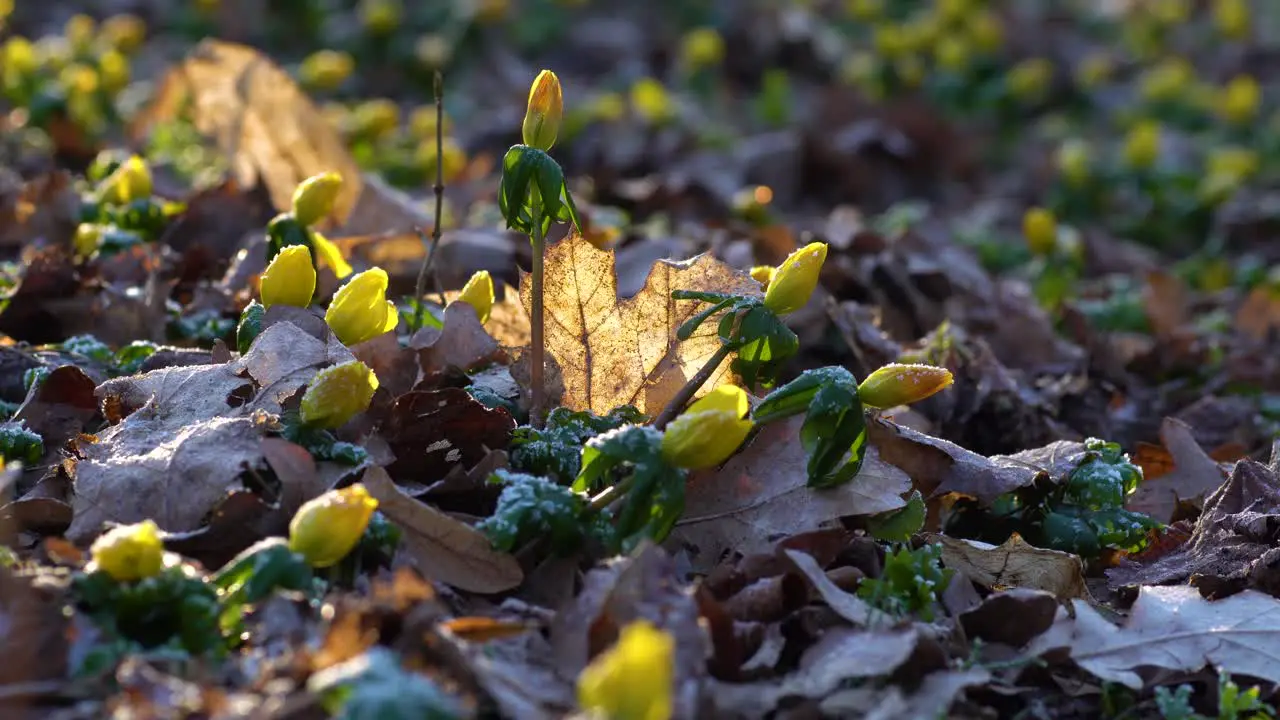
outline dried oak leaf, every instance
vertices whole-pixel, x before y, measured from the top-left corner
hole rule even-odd
[[[1142,587],[1125,623],[1117,628],[1084,600],[1072,600],[1074,613],[1061,608],[1053,626],[1029,645],[1027,655],[1035,657],[1065,647],[1076,664],[1102,680],[1119,683],[1136,690],[1145,685],[1138,668],[1153,667],[1196,673],[1209,664],[1225,672],[1246,675],[1271,682],[1280,682],[1280,663],[1276,662],[1276,647],[1280,640],[1280,601],[1267,595],[1249,590],[1222,600],[1206,601],[1195,587],[1186,586]]]
[[[54,460],[66,442],[84,430],[85,424],[98,415],[98,404],[96,399],[94,382],[76,365],[65,365],[53,369],[44,381],[34,386],[26,399],[14,414],[13,420],[23,422],[29,430],[41,435],[47,453],[53,453]]]
[[[999,546],[936,534],[930,534],[930,541],[942,543],[942,565],[961,572],[982,586],[998,589],[1015,587],[1044,590],[1061,599],[1090,597],[1085,583],[1083,564],[1078,556],[1066,552],[1037,548],[1027,543],[1016,533]]]
[[[410,340],[410,347],[417,350],[420,369],[420,378],[428,378],[454,368],[466,371],[491,363],[500,356],[500,348],[497,341],[486,332],[474,309],[466,303],[454,303],[445,307],[443,327],[439,329],[428,327],[418,331]]]
[[[798,416],[787,421],[766,424],[749,444],[720,468],[694,473],[688,484],[684,514],[672,533],[672,540],[696,548],[694,564],[705,571],[715,564],[726,549],[746,554],[771,552],[777,539],[810,530],[843,517],[876,514],[904,507],[903,495],[911,490],[911,478],[899,469],[883,461],[874,445],[868,449],[860,474],[847,483],[828,489],[809,488],[806,473],[807,456],[798,436],[804,418]]]
[[[379,504],[379,510],[389,519],[403,529],[403,546],[418,565],[420,571],[434,579],[466,591],[481,593],[499,593],[517,586],[523,581],[523,572],[513,555],[495,551],[486,537],[472,527],[408,496],[397,487],[383,467],[372,467],[365,471],[362,482]]]
[[[327,365],[343,363],[355,359],[351,351],[329,333],[326,341],[319,340],[290,321],[279,321],[269,326],[258,335],[239,363],[247,373],[262,389],[255,405],[273,412],[279,412],[279,404],[301,387],[309,383],[318,371]]]
[[[1225,470],[1199,447],[1188,424],[1173,418],[1165,418],[1160,429],[1161,440],[1173,462],[1175,468],[1162,474],[1149,473],[1144,465],[1144,479],[1135,492],[1126,499],[1127,509],[1145,513],[1163,523],[1169,523],[1180,503],[1187,501],[1200,505],[1205,496],[1220,486],[1226,478]]]
[[[715,317],[705,323],[694,336],[683,342],[676,338],[677,328],[706,305],[701,302],[672,300],[671,292],[678,289],[760,295],[760,285],[746,275],[705,254],[683,262],[663,260],[655,264],[643,289],[632,298],[619,300],[614,253],[598,249],[576,234],[548,247],[545,256],[545,315],[547,352],[563,374],[563,406],[604,414],[621,405],[633,404],[642,412],[655,415],[679,389],[720,348]],[[730,378],[727,360],[704,387],[707,392]],[[531,277],[523,274],[519,291],[527,312],[531,305]]]
[[[191,121],[200,132],[214,138],[223,152],[230,158],[235,178],[242,187],[252,187],[260,181],[266,187],[277,210],[288,210],[296,184],[308,177],[326,171],[338,171],[345,179],[332,213],[340,223],[346,220],[361,195],[364,181],[359,167],[346,150],[338,134],[286,71],[252,47],[208,38],[191,50],[184,60],[169,70],[151,104],[140,114],[131,131],[136,139],[157,125],[177,119],[185,111],[191,112]]]
[[[104,522],[134,523],[151,517],[167,532],[195,531],[210,511],[231,491],[240,488],[238,477],[243,469],[263,466],[260,442],[264,430],[248,416],[245,408],[229,408],[226,398],[246,383],[230,364],[168,368],[143,375],[112,380],[100,386],[95,394],[105,402],[131,411],[118,423],[97,434],[97,442],[82,444],[74,470],[73,520],[66,536],[76,543],[90,540],[100,531]]]

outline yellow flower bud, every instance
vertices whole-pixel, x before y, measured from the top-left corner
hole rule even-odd
[[[357,483],[348,487],[327,492],[303,504],[291,520],[289,542],[290,549],[304,557],[312,567],[323,568],[337,564],[358,544],[378,504],[362,484]]]
[[[1143,169],[1151,167],[1158,158],[1160,150],[1160,139],[1161,129],[1159,124],[1154,121],[1147,120],[1139,123],[1130,130],[1126,137],[1122,153],[1125,162],[1131,167],[1137,169]]]
[[[522,127],[523,140],[526,145],[546,151],[550,150],[557,138],[563,115],[563,101],[561,84],[554,72],[545,69],[540,72],[531,85],[526,113]]]
[[[872,40],[874,49],[878,55],[885,59],[892,60],[906,52],[908,48],[908,39],[904,30],[901,26],[888,23],[882,23],[875,26],[873,30]]]
[[[764,301],[764,305],[780,315],[791,313],[805,306],[817,285],[820,272],[827,254],[827,244],[819,242],[814,242],[791,253],[776,270],[767,289]]]
[[[930,365],[893,363],[877,369],[859,384],[858,395],[864,405],[873,408],[889,408],[921,401],[950,386],[954,380],[950,370]]]
[[[717,65],[723,60],[725,52],[724,40],[718,31],[713,28],[703,27],[689,31],[682,40],[681,55],[683,63],[687,68],[696,70]]]
[[[615,92],[607,92],[601,94],[594,99],[590,106],[590,115],[601,122],[614,122],[622,118],[626,111],[626,102],[620,94]]]
[[[1038,207],[1034,207],[1027,210],[1023,218],[1023,234],[1032,252],[1038,255],[1048,255],[1055,249],[1057,237],[1057,225],[1055,216],[1051,211]]]
[[[153,189],[152,177],[148,166],[139,156],[133,155],[127,159],[109,176],[103,182],[101,190],[101,199],[105,204],[125,204],[150,197]]]
[[[736,451],[752,428],[752,422],[745,417],[750,409],[745,392],[737,386],[722,385],[695,402],[666,427],[661,443],[661,451],[664,458],[674,466],[691,469],[714,467],[725,461]]]
[[[408,129],[410,134],[417,139],[435,141],[437,126],[437,111],[434,105],[423,105],[411,110],[408,121]],[[452,132],[452,124],[449,117],[445,114],[443,131],[446,136]]]
[[[1201,199],[1211,204],[1216,204],[1226,201],[1251,177],[1259,170],[1259,159],[1257,153],[1248,149],[1236,147],[1225,147],[1213,150],[1207,158],[1206,171],[1198,189],[1198,193]]]
[[[1213,6],[1213,14],[1214,24],[1220,34],[1225,38],[1235,40],[1241,40],[1248,36],[1251,23],[1250,11],[1247,0],[1216,0]]]
[[[1080,139],[1070,139],[1062,143],[1057,152],[1056,161],[1059,170],[1068,184],[1078,187],[1083,185],[1089,178],[1091,173],[1091,153],[1089,144],[1085,141]]]
[[[934,47],[935,61],[939,67],[953,73],[959,74],[967,70],[970,60],[971,53],[968,44],[962,36],[949,34],[940,39]]]
[[[846,0],[846,6],[848,14],[855,19],[866,22],[879,19],[883,15],[884,9],[884,0]]]
[[[91,66],[77,62],[67,66],[59,74],[59,83],[65,89],[70,100],[78,100],[96,93],[101,84],[98,72]]]
[[[0,0],[0,21],[1,21],[7,18],[13,13],[15,0]]]
[[[1032,58],[1019,63],[1009,70],[1006,76],[1006,85],[1013,96],[1025,102],[1034,102],[1043,99],[1049,88],[1053,74],[1053,65],[1046,58]]]
[[[403,9],[399,0],[364,0],[358,7],[359,18],[364,28],[373,34],[384,35],[390,33],[402,22]]]
[[[762,288],[767,289],[777,269],[772,266],[765,265],[763,266],[757,266],[750,269],[749,273],[751,277],[761,284]]]
[[[474,308],[481,323],[487,322],[494,302],[494,286],[489,272],[484,270],[474,273],[462,289],[456,301],[466,302]]]
[[[7,39],[0,51],[0,74],[9,82],[8,78],[13,78],[15,83],[20,78],[33,72],[38,66],[35,46],[27,38],[20,36],[15,36]]]
[[[264,307],[275,305],[286,305],[306,308],[310,303],[315,289],[317,276],[309,249],[303,245],[291,245],[282,249],[270,262],[261,277],[260,284],[261,301]]]
[[[1155,20],[1167,26],[1185,23],[1191,12],[1191,5],[1190,0],[1156,0],[1148,5]]]
[[[971,12],[967,25],[968,36],[976,49],[985,54],[989,54],[999,51],[1003,45],[1003,23],[997,15],[989,11]]]
[[[326,321],[340,341],[347,345],[354,345],[394,330],[399,321],[396,306],[384,296],[390,282],[385,270],[375,267],[351,277],[335,294],[326,312]]]
[[[962,21],[966,16],[974,10],[974,2],[971,0],[937,0],[936,6],[936,11],[940,19],[948,23],[954,23]]]
[[[1178,57],[1173,57],[1162,61],[1144,74],[1141,80],[1140,89],[1143,98],[1150,102],[1170,102],[1184,95],[1195,79],[1195,71],[1186,59]]]
[[[348,362],[330,367],[317,373],[301,400],[300,413],[303,424],[325,428],[336,428],[342,426],[353,417],[367,410],[373,395],[379,385],[376,374],[366,365],[356,359]]]
[[[342,186],[343,181],[341,175],[331,171],[312,176],[298,184],[292,197],[292,206],[295,219],[304,226],[310,226],[323,219],[331,213]]]
[[[101,570],[120,582],[134,581],[158,575],[164,567],[164,551],[157,524],[149,519],[136,524],[116,527],[99,536],[92,545],[90,550],[92,561],[89,570]]]
[[[1088,89],[1096,88],[1109,80],[1114,72],[1114,62],[1109,54],[1101,50],[1088,55],[1080,62],[1075,74],[1077,83],[1083,88]]]
[[[109,94],[114,95],[118,93],[128,85],[131,73],[129,62],[122,52],[114,50],[109,50],[100,55],[98,72],[103,89]]]
[[[92,223],[80,223],[77,227],[73,240],[73,245],[77,254],[85,256],[90,255],[97,249],[102,233],[102,229],[100,225]]]
[[[349,53],[327,49],[318,51],[305,58],[299,67],[299,80],[306,87],[314,90],[331,91],[337,89],[354,72],[354,61]]]
[[[1228,122],[1241,125],[1251,122],[1256,119],[1261,101],[1261,90],[1257,81],[1251,75],[1237,75],[1222,90],[1219,102],[1221,114]]]
[[[113,48],[122,53],[128,55],[136,52],[145,39],[147,28],[146,23],[136,15],[128,14],[119,14],[106,18],[102,25],[102,33]]]
[[[578,700],[583,709],[594,711],[610,720],[669,720],[673,712],[673,701],[675,641],[670,634],[658,629],[646,621],[638,620],[623,627],[616,644],[596,657],[580,674],[577,681]]]
[[[446,183],[450,182],[466,169],[468,163],[468,159],[465,151],[454,138],[445,137],[440,148],[444,154],[444,160],[443,174]],[[414,161],[431,179],[435,178],[438,151],[434,137],[420,141],[414,153]]]
[[[377,140],[387,136],[398,128],[401,120],[399,106],[391,100],[383,98],[366,101],[358,105],[354,110],[352,116],[355,131],[359,134],[373,140]]]
[[[636,81],[631,87],[630,96],[631,105],[642,119],[651,124],[659,124],[671,119],[675,114],[673,101],[660,81],[650,77],[646,77]]]
[[[78,54],[84,54],[89,51],[97,31],[97,23],[92,17],[85,14],[77,14],[68,19],[64,27],[64,35],[74,52]]]

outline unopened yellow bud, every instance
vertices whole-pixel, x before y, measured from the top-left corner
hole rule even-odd
[[[145,39],[147,28],[146,23],[136,15],[128,14],[118,14],[106,18],[102,25],[102,33],[112,47],[123,54],[130,55],[137,51]]]
[[[358,10],[360,20],[365,29],[374,34],[383,35],[390,33],[400,24],[403,14],[403,9],[399,0],[364,0],[360,4]]]
[[[356,359],[348,362],[330,367],[317,373],[301,400],[300,412],[303,423],[310,426],[326,428],[336,428],[342,426],[352,418],[368,409],[369,404],[379,384],[376,376],[368,366]]]
[[[528,101],[527,109],[522,128],[523,141],[526,145],[546,151],[550,150],[557,138],[563,115],[563,101],[561,84],[554,72],[544,69],[537,76],[531,86]]]
[[[749,272],[752,278],[761,284],[762,288],[767,289],[776,271],[776,267],[765,265],[752,267]]]
[[[1089,144],[1085,141],[1080,139],[1071,139],[1064,142],[1059,148],[1057,154],[1057,166],[1067,183],[1076,187],[1082,186],[1088,179],[1091,173],[1091,153]]]
[[[1173,57],[1162,61],[1144,74],[1141,81],[1140,90],[1143,98],[1151,102],[1170,102],[1183,96],[1192,85],[1195,78],[1195,71],[1188,61],[1179,57]]]
[[[1191,0],[1156,0],[1148,5],[1155,20],[1163,25],[1170,26],[1185,23],[1191,11]]]
[[[1251,75],[1237,75],[1223,88],[1219,102],[1220,111],[1224,119],[1231,123],[1241,125],[1251,122],[1256,119],[1261,101],[1261,89],[1257,81]]]
[[[347,345],[354,345],[394,330],[398,322],[398,313],[395,304],[385,298],[390,281],[385,271],[375,267],[354,275],[335,294],[326,312],[326,321],[340,341]]]
[[[139,580],[159,574],[163,568],[164,550],[157,523],[149,519],[136,524],[116,527],[101,535],[93,544],[90,551],[92,560],[89,571],[98,570],[105,572],[117,581],[124,582]]]
[[[866,22],[880,19],[884,12],[884,0],[846,0],[846,6],[848,14],[855,19]]]
[[[858,396],[864,405],[873,408],[889,408],[921,401],[950,386],[954,380],[950,370],[930,365],[893,363],[877,369],[859,385]]]
[[[307,307],[310,303],[315,289],[317,277],[310,250],[305,245],[291,245],[280,250],[268,265],[261,277],[260,286],[261,299],[264,307],[275,305],[286,305],[298,307]]]
[[[1114,62],[1108,53],[1100,51],[1087,55],[1077,67],[1075,75],[1078,84],[1085,89],[1093,89],[1108,81],[1114,72]]]
[[[1038,255],[1050,255],[1056,246],[1057,236],[1057,225],[1055,216],[1051,211],[1038,207],[1034,207],[1027,210],[1023,218],[1023,234],[1032,252]]]
[[[596,119],[603,122],[614,122],[622,118],[626,111],[626,102],[620,93],[613,92],[606,92],[597,96],[592,102],[590,106],[591,115]]]
[[[1213,6],[1213,17],[1215,26],[1220,34],[1228,39],[1237,40],[1244,39],[1248,35],[1251,22],[1248,0],[1216,0]]]
[[[462,289],[457,300],[469,304],[474,308],[481,323],[487,322],[494,302],[494,286],[489,272],[484,270],[474,273]]]
[[[660,81],[650,77],[646,77],[636,81],[632,86],[630,93],[631,106],[642,119],[651,124],[657,124],[665,122],[675,116],[674,104],[666,89]]]
[[[580,674],[577,681],[578,700],[583,709],[592,711],[610,720],[668,720],[672,717],[675,664],[675,642],[673,636],[640,619],[623,627],[616,644],[596,657]]]
[[[303,504],[292,519],[290,525],[289,548],[304,557],[313,567],[322,568],[337,564],[358,544],[378,504],[362,484],[357,483],[348,487],[327,492]]]
[[[682,61],[687,68],[695,70],[717,65],[723,60],[725,52],[724,41],[719,32],[713,28],[705,27],[692,30],[685,35],[682,41],[681,53]]]
[[[355,131],[359,134],[373,140],[377,140],[387,136],[398,128],[401,120],[399,107],[394,101],[384,98],[365,101],[355,108],[352,115]]]
[[[764,305],[780,315],[791,313],[805,306],[817,285],[820,272],[827,254],[827,244],[819,242],[814,242],[791,253],[775,271],[767,289],[764,301]]]
[[[64,35],[74,52],[78,54],[84,54],[88,52],[97,33],[97,23],[92,17],[85,14],[77,14],[68,19],[64,27]]]
[[[411,110],[408,121],[408,129],[411,135],[420,140],[429,140],[434,142],[437,131],[437,110],[434,105],[423,105]],[[452,130],[452,124],[449,117],[445,114],[444,119],[443,134],[448,135]]]
[[[318,51],[305,58],[299,67],[299,79],[302,85],[313,90],[330,91],[337,89],[354,72],[354,61],[349,53],[327,49]]]
[[[1002,49],[1004,39],[1003,24],[1000,18],[992,12],[984,10],[984,11],[970,13],[967,25],[967,31],[970,40],[978,51],[985,54],[990,54]]]
[[[292,197],[292,206],[295,219],[304,226],[311,226],[330,214],[341,191],[343,181],[341,175],[335,172],[325,172],[306,179],[297,186]]]
[[[102,183],[101,198],[104,203],[119,205],[151,197],[153,183],[151,173],[145,162],[136,154],[127,159],[110,175]]]
[[[109,50],[100,55],[98,73],[102,87],[108,94],[113,95],[118,93],[128,85],[131,75],[129,62],[122,52],[114,50]]]
[[[1159,157],[1161,128],[1157,122],[1148,120],[1135,125],[1129,132],[1126,137],[1122,153],[1125,161],[1130,167],[1137,169],[1143,169],[1151,167]]]
[[[82,223],[78,225],[73,238],[73,243],[76,253],[83,256],[91,255],[97,248],[101,238],[102,233],[102,229],[100,225],[92,223]]]
[[[968,67],[970,60],[971,52],[968,44],[962,36],[949,34],[941,38],[934,47],[935,60],[939,67],[947,71],[958,74],[963,73]]]
[[[661,451],[665,460],[676,467],[695,469],[713,467],[725,461],[736,451],[752,428],[752,422],[745,417],[750,409],[745,392],[737,386],[722,385],[695,402],[666,427],[661,443]]]
[[[1025,102],[1041,101],[1047,92],[1053,75],[1053,65],[1046,58],[1032,58],[1016,64],[1006,75],[1006,85],[1013,96]]]

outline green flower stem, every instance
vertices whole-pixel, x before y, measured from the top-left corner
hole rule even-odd
[[[655,429],[662,430],[682,411],[696,393],[710,378],[728,356],[731,350],[728,346],[722,344],[703,367],[680,389],[658,416],[652,424]]]
[[[532,286],[531,309],[531,366],[530,370],[531,392],[530,422],[535,429],[543,428],[545,394],[544,383],[545,349],[544,320],[544,255],[545,245],[542,228],[541,207],[540,200],[536,199],[532,204]]]
[[[599,512],[603,510],[624,497],[634,483],[635,478],[634,475],[628,475],[616,484],[607,488],[592,498],[588,510],[592,513]]]

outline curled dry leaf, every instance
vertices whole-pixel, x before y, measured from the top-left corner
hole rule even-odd
[[[87,422],[98,415],[98,404],[96,399],[94,382],[76,365],[65,365],[52,370],[44,381],[34,386],[31,392],[13,416],[13,420],[23,422],[28,429],[40,435],[44,441],[46,453],[55,453],[52,457],[57,458],[56,453],[72,438],[82,432]]]
[[[517,587],[523,579],[523,574],[514,556],[494,550],[486,537],[474,528],[408,496],[397,487],[383,468],[373,467],[365,471],[362,482],[379,504],[379,511],[404,530],[403,543],[409,554],[417,563],[420,571],[434,579],[464,590],[480,593],[497,593]]]
[[[836,586],[811,555],[795,550],[784,550],[786,555],[812,584],[815,590],[834,612],[855,625],[864,626],[882,623],[888,624],[891,618],[883,613],[872,608],[868,603]]]
[[[265,55],[247,46],[208,38],[195,47],[182,62],[173,67],[164,78],[153,101],[136,120],[132,131],[136,139],[158,125],[176,119],[189,106],[192,122],[199,131],[214,138],[230,159],[237,182],[243,187],[251,187],[260,182],[266,187],[277,210],[288,210],[296,184],[311,176],[326,171],[338,171],[344,180],[333,210],[340,223],[350,214],[362,192],[363,180],[360,168],[349,155],[335,129],[326,122],[323,115],[286,72]]]
[[[1116,627],[1084,600],[1073,600],[1074,617],[1061,608],[1053,626],[1028,646],[1027,655],[1034,657],[1065,647],[1076,664],[1101,679],[1141,690],[1144,681],[1136,669],[1145,666],[1194,673],[1209,665],[1232,674],[1241,674],[1271,682],[1280,682],[1280,664],[1276,663],[1275,649],[1280,639],[1280,600],[1251,590],[1217,601],[1205,600],[1193,586],[1142,587],[1125,623]]]
[[[454,303],[445,307],[443,329],[426,327],[414,334],[409,346],[417,350],[420,368],[420,379],[433,376],[453,368],[466,371],[491,363],[498,357],[500,350],[498,343],[487,333],[477,317],[475,309],[464,303]]]
[[[693,474],[688,485],[684,514],[672,534],[673,540],[695,548],[694,564],[703,571],[716,563],[727,548],[747,554],[769,552],[779,538],[810,530],[842,517],[877,514],[906,506],[903,496],[911,490],[911,479],[898,468],[881,460],[875,447],[869,448],[860,473],[850,481],[832,488],[820,489],[808,487],[806,470],[807,456],[798,436],[804,418],[799,416],[785,421],[765,425],[750,443],[721,467]]]
[[[959,620],[965,632],[969,637],[991,642],[998,642],[1019,648],[1049,628],[1053,623],[1059,604],[1058,598],[1049,592],[1022,588],[1016,588],[991,594],[980,605],[961,614]]]
[[[546,350],[563,375],[565,407],[603,414],[628,403],[654,416],[690,377],[694,375],[720,347],[714,317],[687,341],[678,340],[675,333],[680,325],[706,306],[701,302],[672,300],[671,292],[678,289],[759,295],[761,287],[750,277],[705,254],[684,262],[662,261],[655,264],[643,289],[632,298],[619,300],[614,253],[596,248],[576,234],[546,248],[545,261]],[[703,387],[706,392],[729,379],[728,361]],[[530,305],[531,280],[526,274],[521,281],[521,295],[527,312]]]
[[[387,468],[394,476],[417,482],[429,483],[443,478],[457,465],[467,468],[475,467],[490,451],[506,449],[516,423],[506,409],[488,409],[463,389],[446,388],[440,390],[411,392],[398,397],[392,405],[381,431],[397,460]]]
[[[328,365],[341,364],[354,359],[351,351],[330,334],[327,342],[318,339],[291,322],[281,321],[269,326],[259,334],[239,363],[249,375],[263,390],[255,404],[271,412],[279,412],[279,404],[301,387],[309,383],[318,371]]]
[[[1161,440],[1175,466],[1171,471],[1154,477],[1144,472],[1144,479],[1135,492],[1126,499],[1126,508],[1145,513],[1161,522],[1168,523],[1181,502],[1186,501],[1200,505],[1206,495],[1220,486],[1226,478],[1223,468],[1202,450],[1193,436],[1190,426],[1180,420],[1165,418],[1161,426]]]
[[[1044,590],[1061,599],[1090,598],[1085,582],[1083,565],[1079,557],[1067,552],[1037,548],[1025,542],[1016,532],[1000,546],[935,534],[928,536],[931,541],[941,543],[943,565],[961,572],[982,586],[998,589],[1012,587]]]

